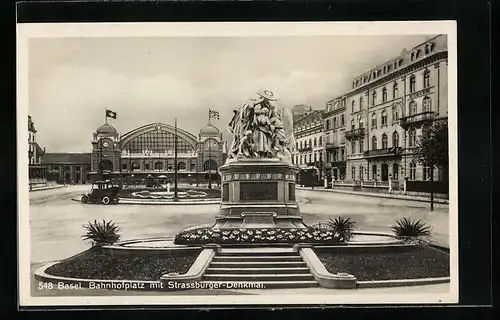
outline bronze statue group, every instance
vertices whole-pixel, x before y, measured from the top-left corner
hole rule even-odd
[[[291,161],[291,155],[289,147],[294,145],[293,130],[293,118],[290,110],[283,108],[279,108],[276,104],[277,100],[272,92],[268,90],[258,92],[255,98],[251,99],[234,111],[234,115],[230,123],[229,129],[233,137],[233,142],[229,151],[229,160],[241,158],[279,158],[287,162]]]

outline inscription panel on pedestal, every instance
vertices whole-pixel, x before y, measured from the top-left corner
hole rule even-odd
[[[278,200],[278,191],[277,193],[278,186],[278,182],[240,182],[240,200]]]

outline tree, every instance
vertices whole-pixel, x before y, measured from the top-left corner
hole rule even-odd
[[[430,173],[431,189],[431,210],[433,210],[434,190],[433,182],[434,180],[433,173],[435,168],[438,168],[446,173],[448,172],[448,125],[447,121],[435,121],[432,126],[427,126],[423,127],[422,134],[415,149],[415,156],[417,161],[425,167],[429,167],[431,174]]]

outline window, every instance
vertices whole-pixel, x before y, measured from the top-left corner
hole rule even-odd
[[[427,70],[424,72],[423,79],[423,84],[424,88],[426,88],[430,87],[430,74],[429,70]]]
[[[178,170],[181,171],[185,171],[186,169],[186,164],[183,162],[179,162],[177,166],[178,166]]]
[[[382,102],[386,102],[387,100],[387,89],[384,87],[382,90]]]
[[[399,135],[395,130],[392,136],[392,146],[395,147],[399,147]]]
[[[416,129],[414,128],[410,128],[409,131],[409,146],[412,147],[416,146]]]
[[[312,154],[309,154],[309,163],[313,162],[312,161]]]
[[[333,127],[334,129],[338,127],[337,124],[337,117],[334,117],[333,122]]]
[[[356,142],[354,139],[351,143],[352,152],[350,153],[355,154],[356,152]]]
[[[359,141],[359,150],[361,154],[364,150],[364,140],[362,137]]]
[[[327,119],[326,122],[326,130],[329,130],[330,128],[330,119]]]
[[[312,139],[309,139],[308,142],[308,147],[310,147],[311,149],[312,145]]]
[[[388,138],[386,134],[384,133],[382,136],[382,149],[387,149],[388,147]]]
[[[364,128],[364,118],[361,116],[360,115],[359,122],[359,128]]]
[[[410,78],[410,82],[409,86],[410,84],[409,91],[410,93],[415,92],[416,88],[416,79],[414,75],[413,74]]]
[[[314,156],[314,161],[316,164],[317,160],[317,154],[315,151]]]
[[[427,167],[423,167],[423,180],[425,181],[429,181],[431,178],[431,171],[429,166],[425,166]]]
[[[341,126],[343,127],[345,124],[345,119],[343,113],[341,116]]]
[[[314,147],[317,147],[317,138],[315,137],[313,141],[314,141]]]
[[[393,99],[397,98],[399,94],[398,93],[398,87],[397,83],[394,83],[393,88]]]
[[[299,161],[299,157],[297,155],[295,158],[295,164],[294,162],[295,165],[299,164],[298,161]]]
[[[383,109],[381,116],[381,126],[387,126],[387,112],[384,110]]]
[[[353,100],[351,104],[351,112],[355,112],[355,101]]]
[[[372,96],[372,106],[376,104],[376,98],[377,96],[376,91],[373,91]]]
[[[399,116],[400,104],[394,104],[392,108],[392,122],[393,124],[399,120]]]
[[[163,170],[163,163],[161,162],[156,162],[155,165],[155,170]]]
[[[432,111],[431,101],[430,97],[426,96],[425,98],[424,96],[423,102],[423,106],[422,104],[423,110],[423,112],[427,112]]]
[[[392,180],[398,180],[398,170],[399,166],[398,163],[393,163],[392,168]]]
[[[377,117],[375,113],[373,113],[372,116],[372,122],[371,124],[372,128],[376,128],[377,126]]]
[[[360,97],[359,100],[359,106],[360,110],[362,110],[364,106],[364,102],[363,97]]]
[[[322,137],[319,137],[319,146],[322,146],[323,145],[323,141]]]
[[[377,140],[376,136],[373,136],[372,139],[372,150],[377,150]]]
[[[356,168],[354,165],[351,169],[351,176],[352,180],[355,180],[356,172]]]
[[[299,142],[296,142],[296,149],[299,149]]]
[[[410,171],[409,169],[410,173],[409,178],[411,180],[415,180],[416,178],[416,164],[415,162],[411,162],[410,165]]]
[[[355,122],[353,118],[351,121],[351,130],[354,130],[355,128]]]
[[[150,170],[150,164],[148,163],[145,164],[145,169],[148,170]]]
[[[375,180],[376,180],[377,174],[377,165],[373,164],[375,165],[372,165],[372,179]]]
[[[341,149],[341,159],[339,160],[343,161],[345,158],[345,153],[344,149]]]
[[[415,101],[411,101],[409,104],[409,115],[411,116],[417,114],[417,105]]]
[[[360,166],[359,171],[359,180],[363,181],[363,174],[364,170],[363,166]]]

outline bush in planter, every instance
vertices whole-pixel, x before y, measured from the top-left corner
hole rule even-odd
[[[413,241],[423,240],[423,239],[430,237],[431,233],[430,231],[430,227],[428,226],[420,220],[412,220],[408,218],[403,218],[396,221],[396,224],[391,227],[391,228],[398,239]]]
[[[354,228],[355,224],[355,221],[348,218],[338,217],[334,219],[329,219],[329,220],[326,224],[332,231],[339,234],[340,236],[348,241],[352,238],[352,232]]]
[[[118,233],[119,227],[114,224],[111,220],[107,223],[104,219],[101,224],[101,222],[97,222],[95,219],[94,222],[90,222],[86,225],[82,226],[87,230],[86,234],[82,235],[83,240],[91,240],[93,246],[111,245],[115,243],[119,240],[120,236]]]
[[[261,244],[284,243],[315,243],[334,244],[341,243],[345,240],[338,234],[329,230],[323,231],[310,227],[306,229],[290,229],[272,228],[240,229],[226,230],[212,229],[207,226],[202,228],[185,230],[178,233],[175,238],[174,243],[181,245],[194,245],[214,243],[217,244]]]

